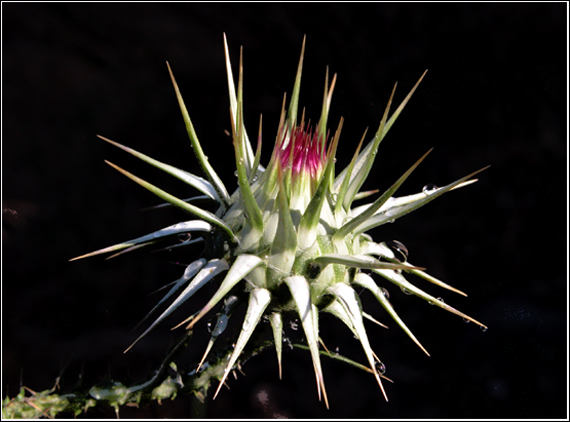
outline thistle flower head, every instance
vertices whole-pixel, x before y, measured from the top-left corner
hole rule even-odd
[[[289,139],[282,138],[275,148],[279,157],[279,164],[283,173],[289,166],[291,169],[292,184],[294,184],[301,179],[306,179],[310,182],[311,188],[311,193],[314,193],[316,186],[322,175],[324,162],[326,158],[326,139],[320,139],[318,132],[314,131],[312,127],[305,127],[303,123],[293,129]]]
[[[369,367],[386,398],[381,378],[385,378],[378,368],[383,365],[369,343],[363,319],[375,320],[363,310],[355,288],[369,290],[390,316],[423,351],[427,352],[391,306],[386,289],[372,276],[377,276],[410,294],[484,327],[484,325],[418,288],[407,279],[415,276],[457,293],[464,294],[407,262],[407,248],[398,242],[375,242],[367,231],[402,217],[449,191],[473,183],[476,171],[448,185],[401,197],[394,196],[400,186],[425,157],[427,153],[415,163],[384,193],[368,204],[354,206],[355,201],[368,197],[376,192],[362,192],[361,188],[371,169],[380,143],[404,108],[423,76],[391,115],[393,91],[377,131],[370,142],[363,149],[364,134],[349,165],[337,174],[335,155],[343,123],[342,118],[332,137],[328,132],[327,123],[336,77],[329,84],[326,72],[321,116],[316,126],[297,118],[304,49],[304,42],[288,110],[284,101],[273,152],[267,168],[261,167],[261,118],[255,154],[244,125],[243,96],[243,54],[240,58],[237,90],[234,81],[227,44],[225,44],[230,104],[230,116],[238,183],[238,189],[230,195],[205,156],[174,77],[169,69],[194,152],[205,174],[205,179],[156,160],[110,140],[103,139],[180,179],[201,192],[202,196],[182,200],[110,163],[116,169],[171,204],[192,215],[194,219],[176,224],[150,234],[105,248],[77,258],[118,251],[115,255],[150,245],[182,233],[191,233],[199,236],[169,247],[183,247],[196,242],[204,242],[204,254],[190,264],[148,316],[164,306],[164,310],[131,347],[208,282],[221,279],[216,292],[206,304],[178,325],[191,329],[215,307],[222,306],[200,366],[225,327],[240,296],[248,296],[248,305],[242,328],[216,394],[235,364],[261,318],[265,316],[271,322],[280,376],[284,317],[293,311],[299,317],[312,358],[318,395],[328,403],[320,360],[322,340],[319,336],[319,312],[328,312],[339,318],[361,343]],[[195,205],[195,198],[208,199],[218,204],[214,214]]]

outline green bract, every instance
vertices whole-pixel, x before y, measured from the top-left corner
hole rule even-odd
[[[218,304],[223,304],[201,365],[216,339],[223,331],[236,303],[236,292],[248,294],[249,302],[242,328],[216,394],[263,316],[268,318],[273,329],[280,374],[283,314],[292,310],[299,315],[313,361],[318,393],[328,404],[319,355],[319,318],[320,311],[332,313],[345,323],[362,345],[370,368],[385,396],[381,381],[380,360],[371,348],[363,322],[363,318],[373,319],[363,311],[354,287],[369,289],[394,320],[422,350],[426,351],[393,309],[383,288],[378,286],[370,273],[378,274],[403,290],[486,328],[484,325],[419,289],[409,282],[404,275],[413,274],[447,289],[463,294],[407,262],[407,249],[397,242],[375,242],[366,231],[396,219],[422,206],[450,190],[473,183],[479,170],[444,187],[427,189],[415,195],[394,197],[399,187],[426,156],[422,157],[384,193],[371,203],[354,207],[353,202],[375,193],[360,191],[371,169],[380,143],[402,111],[422,78],[389,118],[393,91],[376,134],[361,152],[364,135],[348,167],[337,174],[335,167],[335,154],[342,126],[342,118],[332,138],[327,131],[327,120],[336,78],[329,85],[327,69],[321,117],[315,128],[309,127],[297,114],[304,49],[304,42],[288,112],[284,103],[274,148],[269,164],[265,168],[260,165],[261,141],[261,119],[255,154],[244,125],[243,106],[243,68],[240,54],[239,77],[236,92],[227,45],[225,41],[232,134],[239,187],[231,196],[204,154],[172,72],[168,67],[193,149],[205,175],[205,179],[168,165],[105,138],[101,138],[187,183],[219,206],[215,214],[193,205],[193,199],[181,200],[109,162],[114,168],[168,202],[196,218],[74,259],[115,251],[125,252],[185,233],[196,233],[198,237],[175,246],[183,246],[200,241],[205,245],[203,256],[191,263],[149,315],[169,299],[174,299],[133,345],[208,282],[225,272],[217,291],[203,307],[180,324],[190,329]]]

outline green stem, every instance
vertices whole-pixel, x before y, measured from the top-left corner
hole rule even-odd
[[[127,387],[117,381],[111,386],[95,386],[88,390],[81,387],[70,393],[60,394],[56,393],[57,385],[49,390],[36,392],[26,387],[21,388],[19,394],[12,398],[6,397],[2,403],[2,418],[11,419],[28,419],[64,417],[70,414],[77,416],[95,406],[108,405],[114,408],[118,417],[121,406],[130,405],[140,406],[155,400],[159,403],[166,399],[174,400],[179,393],[193,393],[196,410],[201,414],[205,412],[204,404],[212,381],[218,381],[222,378],[233,349],[230,345],[210,358],[208,363],[204,364],[201,371],[197,373],[194,367],[179,371],[173,361],[186,346],[193,333],[189,330],[169,351],[154,376],[144,383]],[[273,346],[273,340],[264,340],[260,337],[247,346],[236,363],[237,368],[244,365],[250,358]],[[366,371],[370,369],[341,356],[322,351],[322,355],[350,364]],[[306,349],[306,345],[294,344],[295,348]]]

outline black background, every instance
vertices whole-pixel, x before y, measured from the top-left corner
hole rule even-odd
[[[189,396],[139,409],[122,408],[121,417],[202,417],[441,418],[564,418],[567,413],[566,132],[566,4],[77,4],[3,4],[2,205],[3,396],[17,394],[20,382],[36,391],[50,388],[64,365],[63,389],[74,387],[81,372],[85,386],[109,379],[141,381],[155,369],[174,335],[164,323],[127,355],[121,353],[135,337],[132,328],[159,299],[147,293],[179,277],[184,267],[170,264],[169,256],[139,252],[106,262],[101,258],[69,263],[68,258],[160,229],[188,217],[178,211],[139,211],[160,201],[103,163],[105,158],[183,198],[193,195],[186,186],[94,137],[99,133],[165,162],[198,174],[199,168],[192,153],[165,66],[169,60],[206,153],[231,191],[235,186],[232,145],[223,130],[230,129],[222,36],[226,32],[235,69],[241,44],[244,48],[246,123],[254,139],[260,112],[264,117],[264,164],[268,160],[284,92],[291,93],[303,34],[308,35],[300,102],[314,122],[318,119],[326,65],[338,76],[329,124],[334,130],[341,115],[345,120],[337,165],[345,167],[365,127],[376,130],[394,81],[399,81],[396,102],[400,101],[427,67],[427,76],[382,145],[367,187],[385,189],[431,146],[436,148],[401,188],[401,194],[416,193],[427,183],[443,185],[490,164],[478,183],[445,196],[417,212],[371,232],[376,240],[399,239],[410,249],[410,261],[470,295],[467,299],[417,281],[418,285],[489,326],[487,333],[390,286],[392,303],[432,356],[425,357],[365,292],[361,296],[365,310],[390,325],[390,331],[367,324],[373,346],[395,384],[385,383],[390,402],[385,403],[371,375],[329,360],[322,361],[331,410],[318,402],[309,352],[284,352],[284,379],[279,382],[273,350],[249,360],[237,381],[232,378],[216,400],[199,409]],[[320,331],[327,346],[360,361],[365,361],[358,342],[340,322],[323,316]],[[205,290],[172,319],[173,323],[199,308],[211,291]],[[204,351],[206,328],[183,358],[190,362]],[[115,417],[112,408],[90,410],[88,417]],[[269,395],[265,406],[259,399],[261,391]]]

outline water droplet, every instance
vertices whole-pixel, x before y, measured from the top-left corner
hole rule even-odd
[[[291,320],[289,323],[292,330],[297,331],[298,329],[298,323],[299,323],[298,319],[294,319],[296,320]]]
[[[378,373],[383,374],[386,372],[386,368],[383,362],[379,361],[378,360],[375,364],[375,367]]]
[[[439,188],[434,184],[432,183],[428,183],[430,184],[426,184],[422,189],[422,192],[425,194],[429,194],[433,192]]]
[[[191,239],[191,237],[192,237],[190,233],[179,233],[177,237],[181,242],[185,242]]]
[[[408,295],[412,295],[413,293],[409,291],[409,290],[404,287],[401,288],[401,289],[404,294]]]
[[[217,323],[211,332],[212,337],[213,336],[218,336],[227,328],[228,322],[228,316],[224,314],[223,314],[218,317]]]
[[[293,350],[294,349],[293,345],[291,341],[288,337],[284,337],[283,339],[283,343],[287,344],[290,350]]]
[[[443,303],[444,303],[444,299],[442,297],[438,297],[437,300]]]
[[[212,323],[214,322],[212,322],[214,318],[211,318],[207,323],[207,328],[209,333],[211,333],[213,329],[214,324]]]
[[[389,299],[390,297],[388,290],[382,286],[381,291],[384,297],[386,297],[386,299]]]
[[[390,240],[392,241],[388,241],[384,242],[387,247],[391,249],[391,250],[394,254],[396,259],[400,262],[406,262],[409,254],[408,251],[407,247],[401,242],[397,240]]]
[[[463,318],[463,321],[466,323],[470,323],[470,320],[466,318]]]
[[[392,219],[388,220],[388,223],[394,223],[395,221],[395,219]]]
[[[402,271],[401,269],[396,269],[394,270],[393,270],[395,274],[399,275],[403,272]]]
[[[236,305],[237,305],[239,300],[238,296],[234,295],[230,295],[224,299],[224,305],[222,310],[223,314],[226,314],[226,318],[231,312]]]
[[[480,326],[480,328],[482,332],[486,332],[488,328],[484,326]]]

